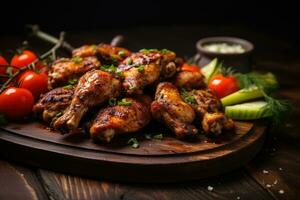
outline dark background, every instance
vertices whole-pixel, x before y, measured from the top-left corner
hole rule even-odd
[[[114,1],[110,0],[102,1],[90,1],[86,0],[72,1],[10,1],[1,2],[0,16],[1,22],[0,34],[21,33],[25,24],[39,24],[44,30],[52,32],[63,30],[67,31],[115,28],[122,30],[132,27],[143,26],[168,26],[181,25],[185,26],[192,25],[200,26],[207,25],[234,25],[245,26],[254,30],[289,40],[294,40],[299,41],[298,37],[299,31],[299,6],[290,1],[269,2],[261,1],[216,1],[212,0],[204,1],[189,0],[177,1],[157,1],[153,0],[139,1]]]

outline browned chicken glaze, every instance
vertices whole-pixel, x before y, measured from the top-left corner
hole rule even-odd
[[[110,74],[106,72],[99,70],[93,70],[88,72],[80,78],[75,90],[70,106],[66,110],[63,115],[54,122],[54,128],[61,131],[66,132],[71,132],[76,131],[80,121],[84,115],[87,111],[95,106],[105,102],[109,99],[113,97],[117,97],[119,95],[121,86],[120,81]]]
[[[202,122],[202,127],[205,133],[208,134],[219,135],[221,134],[223,130],[230,130],[234,128],[234,123],[232,119],[228,118],[225,114],[220,112],[210,113],[206,112],[208,113],[205,113]]]
[[[117,72],[123,73],[124,79],[123,83],[123,87],[128,94],[141,94],[144,87],[153,83],[159,80],[160,76],[164,76],[161,72],[170,73],[170,69],[176,70],[176,66],[174,62],[176,55],[174,52],[169,51],[165,52],[156,50],[150,51],[146,51],[141,50],[140,52],[133,54],[129,57],[124,60],[118,67]]]
[[[203,74],[201,72],[199,68],[199,71],[191,71],[181,70],[177,73],[176,74],[174,78],[174,84],[179,88],[184,88],[188,90],[193,89],[198,89],[206,87],[205,85],[204,78]]]
[[[193,135],[198,133],[197,129],[192,124],[193,120],[194,122],[195,114],[193,108],[189,105],[183,101],[177,88],[171,83],[167,82],[163,82],[158,85],[155,96],[155,101],[151,105],[151,111],[153,116],[157,121],[161,121],[165,124],[174,132],[176,136],[181,137],[188,135]]]
[[[34,105],[33,110],[35,116],[41,119],[50,124],[62,114],[66,108],[70,105],[74,91],[74,89],[72,88],[67,88],[59,87],[61,88],[56,88],[52,90],[45,94],[41,95],[41,96],[38,102]]]
[[[229,130],[233,128],[234,128],[234,122],[230,119],[226,117],[224,113],[221,112],[221,104],[219,99],[209,90],[193,90],[189,92],[188,93],[188,98],[190,98],[190,104],[194,109],[196,113],[200,118],[202,126],[203,129],[206,134],[209,134],[218,135],[222,133],[222,130]]]
[[[206,90],[194,90],[187,92],[188,96],[189,96],[195,101],[190,103],[190,104],[194,109],[195,111],[200,117],[202,119],[205,113],[210,112],[208,113],[212,113],[220,111],[221,107],[221,103],[220,101],[215,94],[208,89]]]
[[[140,96],[136,98],[125,98],[121,100],[127,102],[127,105],[119,105],[111,106],[107,107],[100,111],[92,123],[90,130],[90,134],[93,139],[102,141],[106,142],[110,142],[113,137],[117,134],[126,134],[138,131],[144,127],[150,122],[151,116],[150,110],[151,98],[148,96]]]
[[[72,55],[74,56],[85,57],[92,56],[96,56],[103,62],[107,64],[115,63],[116,64],[120,62],[126,58],[127,57],[131,55],[131,52],[128,50],[124,48],[119,47],[115,47],[108,44],[100,43],[102,44],[96,45],[85,45],[81,47],[74,50],[73,49]]]
[[[66,58],[59,59],[54,62],[51,66],[48,75],[49,79],[48,84],[50,89],[68,84],[68,81],[79,78],[88,71],[99,68],[100,64],[100,62],[94,57],[88,57],[82,58],[78,57],[74,57],[70,59]]]

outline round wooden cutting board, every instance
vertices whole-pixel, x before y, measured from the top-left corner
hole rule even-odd
[[[251,160],[262,147],[265,135],[266,123],[262,121],[255,122],[235,122],[236,126],[235,132],[226,133],[220,137],[208,139],[202,135],[192,140],[179,140],[175,138],[164,128],[155,123],[151,124],[145,129],[140,132],[133,135],[118,137],[110,144],[95,143],[86,135],[62,135],[56,132],[51,131],[38,122],[29,122],[22,124],[10,124],[0,129],[0,139],[1,153],[4,157],[39,167],[67,173],[82,175],[95,178],[103,178],[111,180],[141,182],[170,182],[192,180],[198,179],[220,174],[238,168]],[[131,137],[135,137],[139,140],[140,147],[135,149],[126,143]],[[145,134],[160,134],[164,135],[163,139],[146,139]]]

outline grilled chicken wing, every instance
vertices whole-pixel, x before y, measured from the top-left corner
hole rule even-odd
[[[79,79],[79,82],[75,89],[71,104],[66,110],[63,115],[54,122],[54,128],[61,131],[66,132],[75,132],[78,126],[81,119],[88,110],[89,109],[106,101],[111,98],[119,95],[121,86],[120,81],[110,74],[106,72],[99,70],[93,70],[88,72]]]
[[[68,81],[73,79],[77,79],[87,72],[88,71],[98,68],[100,66],[100,62],[94,57],[87,57],[83,58],[77,57],[71,58],[73,59],[64,58],[57,60],[51,66],[48,74],[49,78],[48,84],[50,89],[68,84]]]
[[[199,68],[199,70],[188,71],[183,69],[178,72],[175,76],[174,79],[174,83],[177,87],[182,88],[189,89],[187,90],[193,89],[197,89],[204,88],[205,86],[204,77]]]
[[[117,72],[121,72],[124,76],[123,88],[126,90],[127,94],[141,94],[144,87],[153,83],[159,80],[160,76],[163,76],[161,72],[170,73],[169,69],[176,67],[175,64],[171,64],[176,57],[175,53],[170,51],[166,52],[154,50],[152,51],[145,50],[138,53],[133,54],[129,57],[124,60],[118,67]]]
[[[93,139],[102,141],[106,142],[110,142],[113,137],[117,134],[126,134],[138,131],[144,127],[150,122],[151,116],[150,110],[151,98],[147,96],[140,96],[135,99],[131,98],[127,98],[123,99],[129,105],[119,105],[103,108],[105,109],[101,110],[94,120],[91,126],[90,130],[90,134]]]
[[[167,82],[163,82],[158,85],[155,96],[155,101],[151,105],[151,111],[153,116],[156,120],[161,121],[167,125],[178,137],[182,137],[186,135],[193,135],[198,132],[196,128],[191,124],[195,118],[195,114],[193,108],[183,101],[177,88],[171,83]]]
[[[51,125],[52,121],[53,121],[58,118],[69,105],[70,105],[74,91],[74,89],[72,88],[67,88],[59,87],[61,88],[56,88],[41,96],[38,102],[34,105],[33,110],[35,116],[43,120]]]
[[[219,99],[209,90],[194,90],[187,92],[188,97],[190,97],[195,100],[194,103],[189,104],[194,108],[194,109],[197,115],[202,119],[205,113],[210,112],[208,113],[212,113],[217,112],[221,110],[221,103]]]
[[[205,133],[207,134],[220,135],[222,132],[222,130],[230,130],[234,128],[234,123],[232,119],[228,118],[225,114],[220,112],[210,113],[206,112],[208,113],[205,113],[202,122],[202,127]]]
[[[225,116],[225,114],[221,112],[221,104],[218,98],[209,90],[193,90],[189,92],[188,91],[188,96],[193,99],[195,100],[189,104],[194,108],[194,109],[196,113],[199,117],[201,121],[202,127],[205,133],[208,134],[218,135],[222,133],[222,130],[229,130],[233,128],[234,128],[234,124],[232,120]]]
[[[123,60],[127,57],[131,55],[130,51],[124,48],[119,47],[115,47],[108,44],[100,43],[102,44],[96,45],[85,45],[81,47],[76,49],[72,51],[73,56],[85,57],[92,56],[97,56],[101,61],[102,62],[106,64],[113,64],[111,63],[117,64]]]

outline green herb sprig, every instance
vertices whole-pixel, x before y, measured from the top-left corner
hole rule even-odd
[[[195,97],[190,95],[183,87],[181,90],[181,95],[185,102],[189,103],[190,104],[195,104],[196,102],[196,101]]]
[[[138,140],[135,138],[130,138],[127,143],[128,144],[132,146],[130,147],[137,149],[135,148],[139,148],[140,145],[139,144]]]

